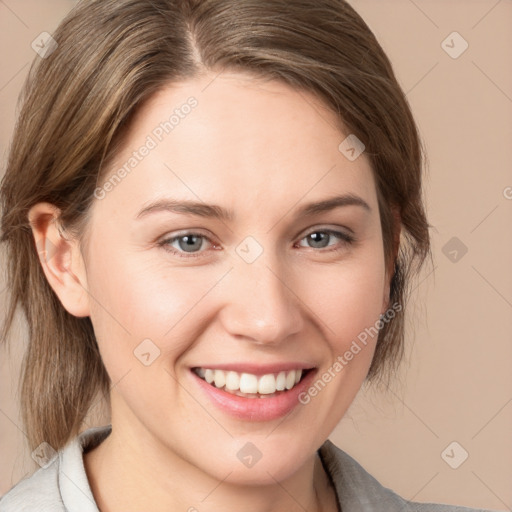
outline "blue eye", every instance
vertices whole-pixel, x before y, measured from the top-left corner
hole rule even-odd
[[[201,252],[197,253],[194,249],[201,249],[203,245],[203,240],[207,240],[211,243],[210,239],[204,235],[192,232],[188,232],[160,241],[159,245],[165,249],[181,257],[196,257],[201,255]],[[178,241],[178,249],[171,245]]]
[[[343,232],[327,229],[318,229],[311,232],[301,240],[307,240],[312,243],[317,245],[311,248],[322,248],[330,246],[332,244],[324,245],[324,242],[333,237],[337,237],[343,241],[342,245],[350,244],[356,241],[354,237]],[[330,250],[338,250],[341,248],[336,248]]]
[[[206,251],[201,251],[204,245],[204,241],[212,246],[216,245],[205,235],[195,232],[185,232],[176,236],[168,238],[158,242],[158,246],[171,253],[184,258],[199,257]],[[328,229],[316,229],[305,236],[299,241],[306,240],[314,245],[308,247],[311,249],[322,249],[335,245],[332,249],[317,252],[325,252],[342,251],[346,246],[355,242],[355,238],[347,233]],[[326,242],[334,237],[342,241],[337,244],[325,244]],[[305,247],[301,245],[298,247]]]

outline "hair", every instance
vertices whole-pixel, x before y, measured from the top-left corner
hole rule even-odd
[[[5,243],[9,300],[1,339],[7,339],[19,304],[23,311],[30,331],[21,374],[21,411],[30,448],[45,441],[58,450],[78,433],[97,393],[108,399],[110,380],[101,359],[90,317],[75,317],[66,311],[44,275],[27,215],[31,206],[45,200],[60,209],[59,224],[85,247],[90,209],[96,189],[117,152],[136,111],[156,92],[173,82],[194,79],[207,72],[236,71],[259,78],[282,81],[297,90],[312,93],[326,104],[347,131],[362,141],[375,178],[382,229],[385,261],[393,271],[390,294],[395,314],[381,327],[367,380],[372,381],[391,375],[403,357],[405,304],[411,281],[430,253],[429,228],[423,206],[421,185],[425,154],[408,102],[394,74],[391,64],[369,27],[345,0],[116,0],[80,1],[61,23],[53,35],[58,45],[52,54],[34,61],[20,96],[21,105],[0,190],[2,212],[0,241]]]

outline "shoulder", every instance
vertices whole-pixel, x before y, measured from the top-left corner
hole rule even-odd
[[[404,499],[390,489],[383,486],[371,475],[353,458],[331,442],[327,440],[318,451],[323,464],[335,488],[341,509],[353,512],[375,512],[385,510],[399,510],[403,512],[493,512],[489,510],[478,509],[440,504],[412,502]]]
[[[0,500],[0,512],[27,512],[37,510],[51,510],[57,512],[65,511],[60,495],[58,483],[59,465],[59,456],[45,468],[40,468],[30,476],[23,479],[6,494]]]
[[[25,478],[8,491],[0,500],[0,512],[32,512],[36,510],[42,512],[65,512],[70,509],[76,509],[82,512],[98,512],[88,481],[83,462],[83,452],[97,445],[111,433],[111,426],[91,428],[80,434],[57,453],[32,475]]]

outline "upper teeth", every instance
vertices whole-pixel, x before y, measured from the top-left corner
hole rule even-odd
[[[248,373],[240,373],[233,371],[227,371],[216,369],[211,369],[197,368],[196,373],[210,384],[214,384],[218,388],[222,388],[225,386],[227,390],[234,391],[238,390],[243,393],[248,393],[271,394],[285,389],[289,390],[299,382],[302,375],[301,369],[280,372],[276,374],[267,374],[260,376]]]

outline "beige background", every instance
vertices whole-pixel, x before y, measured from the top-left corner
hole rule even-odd
[[[433,273],[425,272],[416,286],[408,339],[408,356],[395,385],[387,394],[362,391],[330,439],[354,457],[383,484],[409,499],[449,503],[500,510],[512,510],[512,236],[511,232],[512,194],[512,2],[507,0],[351,0],[353,4],[372,29],[390,57],[416,117],[429,154],[430,169],[426,184],[427,205],[432,231],[435,266]],[[15,102],[34,54],[30,44],[43,30],[51,33],[73,4],[70,0],[0,0],[0,151],[3,167],[15,118]],[[13,336],[11,358],[2,348],[0,355],[0,494],[6,492],[17,480],[35,468],[26,449],[17,404],[17,373],[27,333],[22,322]],[[455,60],[445,52],[441,43],[456,30],[470,46]],[[470,457],[455,470],[440,455],[453,440],[459,444],[446,460],[457,461],[465,449]],[[449,259],[453,247],[443,248],[453,236],[467,247],[467,253],[454,262]],[[461,48],[462,40],[451,37],[446,41],[453,53]]]

